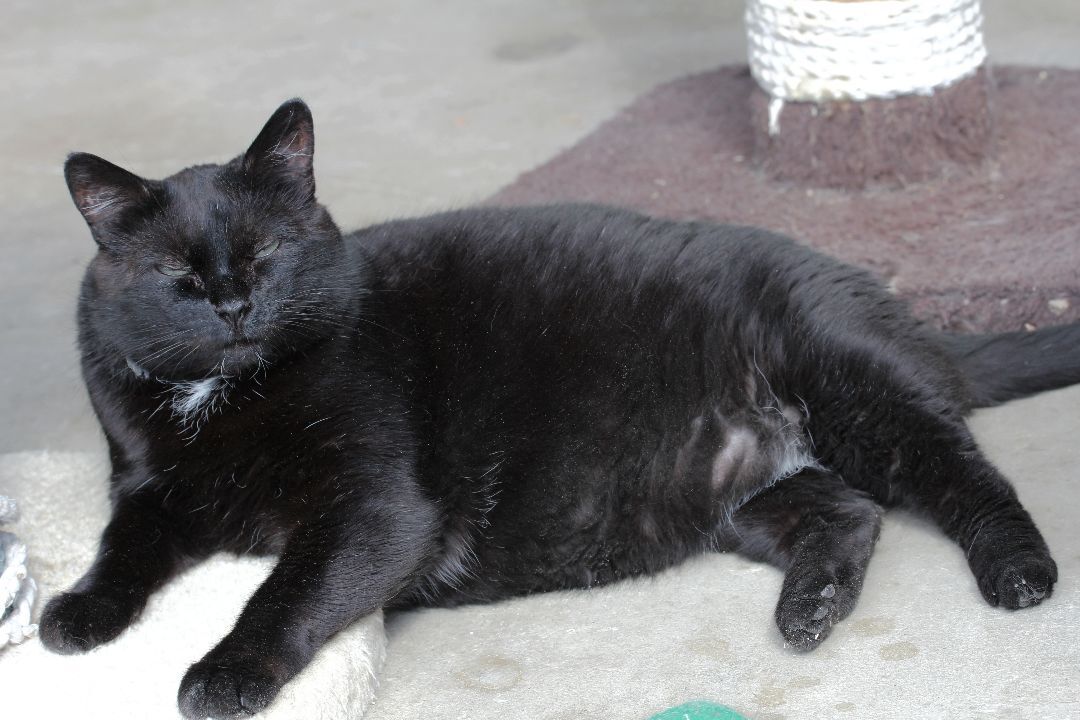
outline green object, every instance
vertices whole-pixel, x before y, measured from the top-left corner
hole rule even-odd
[[[706,701],[695,701],[667,709],[653,716],[649,720],[747,720],[744,716],[727,707]]]

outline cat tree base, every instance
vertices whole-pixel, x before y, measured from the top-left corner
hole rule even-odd
[[[874,185],[900,186],[944,175],[961,168],[979,164],[992,153],[993,126],[990,105],[992,83],[989,70],[983,66],[976,73],[930,95],[905,95],[898,98],[851,101],[775,103],[763,90],[755,89],[749,99],[754,130],[753,159],[771,179],[803,184],[808,186],[856,189]]]
[[[1013,330],[1080,320],[1080,123],[1080,71],[1000,66],[994,68],[992,152],[979,163],[951,164],[949,174],[906,185],[902,192],[873,184],[857,190],[818,187],[773,179],[753,158],[762,123],[752,123],[745,109],[758,88],[746,67],[730,67],[673,81],[651,91],[574,146],[541,167],[525,174],[493,199],[498,204],[595,201],[633,207],[656,215],[755,225],[782,232],[834,256],[871,270],[912,303],[917,314],[938,327],[966,331]]]

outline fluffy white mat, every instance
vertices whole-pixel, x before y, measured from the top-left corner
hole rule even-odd
[[[66,719],[179,718],[175,695],[184,670],[212,647],[229,630],[247,599],[273,566],[270,559],[238,558],[221,555],[202,564],[174,580],[152,598],[139,621],[116,640],[83,656],[61,656],[48,652],[36,638],[0,651],[0,717]],[[89,565],[108,515],[106,459],[84,453],[37,453],[0,454],[0,492],[19,499],[22,518],[10,527],[29,547],[28,567],[42,593],[34,613],[36,620],[49,597],[69,587]],[[287,685],[271,708],[259,717],[279,719],[309,718],[331,720],[362,717],[372,697],[386,648],[381,616],[376,614],[335,637],[296,680]]]

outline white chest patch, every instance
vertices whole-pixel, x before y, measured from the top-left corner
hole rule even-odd
[[[173,417],[185,432],[194,437],[213,413],[228,403],[228,393],[232,386],[228,378],[220,375],[191,381],[172,381],[157,379],[166,386],[165,398],[154,414],[168,405]],[[149,372],[128,358],[126,363],[134,375],[141,380],[149,380],[154,379]]]
[[[228,386],[227,381],[221,375],[200,380],[172,383],[172,393],[171,408],[174,416],[184,424],[189,425],[201,417],[203,421],[226,400],[225,396]]]

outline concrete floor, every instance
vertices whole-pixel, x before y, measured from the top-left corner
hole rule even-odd
[[[78,280],[94,245],[67,195],[60,170],[65,153],[75,149],[93,152],[152,178],[198,162],[221,161],[243,150],[280,100],[303,95],[315,112],[318,143],[316,166],[320,195],[343,227],[475,202],[578,139],[637,95],[663,80],[745,58],[740,0],[545,0],[541,2],[499,0],[326,2],[314,11],[299,3],[267,2],[246,5],[215,2],[6,0],[0,8],[0,145],[3,149],[0,187],[0,452],[37,449],[102,451],[103,445],[78,375],[73,316]],[[984,0],[991,57],[998,62],[1080,67],[1080,6],[1066,0]],[[1050,417],[1063,438],[1080,435],[1080,415],[1071,412],[1078,391],[1069,391],[986,420],[994,457],[1006,458],[1026,448],[1008,429]],[[425,651],[422,642],[411,656],[408,644],[429,636],[404,626],[392,635],[385,699],[412,693],[405,668]],[[394,705],[376,704],[375,716],[392,718]],[[1021,496],[1039,492],[1029,483]]]

